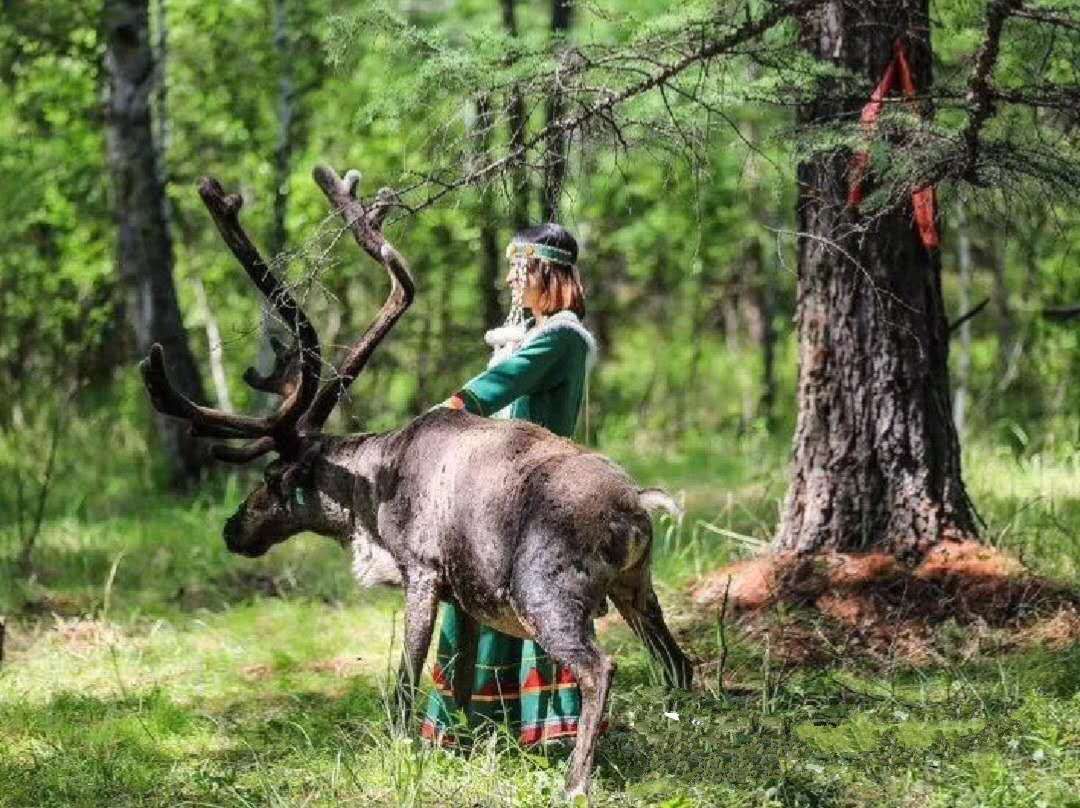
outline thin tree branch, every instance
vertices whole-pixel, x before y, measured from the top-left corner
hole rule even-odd
[[[1071,30],[1080,31],[1080,21],[1073,17],[1068,16],[1069,12],[1055,9],[1041,9],[1037,10],[1026,8],[1020,8],[1013,12],[1013,16],[1045,24],[1062,27]]]
[[[1060,307],[1053,307],[1045,308],[1042,313],[1045,319],[1058,322],[1065,322],[1080,317],[1080,305]]]
[[[950,335],[962,326],[966,322],[972,319],[980,313],[990,302],[989,296],[966,313],[961,316],[948,326],[948,332]]]
[[[975,181],[979,149],[979,136],[982,128],[995,111],[991,82],[991,75],[1000,50],[1000,40],[1006,19],[1021,6],[1020,0],[992,0],[987,11],[986,32],[975,62],[975,66],[969,81],[967,99],[970,108],[967,125],[961,135],[966,151],[964,165],[961,175]]]

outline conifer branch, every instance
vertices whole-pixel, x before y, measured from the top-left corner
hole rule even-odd
[[[965,150],[963,170],[959,173],[973,183],[977,181],[977,166],[979,151],[979,135],[986,122],[995,113],[994,94],[991,85],[991,75],[1000,51],[1000,42],[1005,22],[1009,16],[1021,7],[1021,0],[993,0],[988,8],[985,35],[976,58],[975,65],[969,82],[967,100],[969,107],[968,122],[961,135]]]
[[[409,212],[417,213],[435,205],[457,190],[492,183],[513,167],[525,163],[528,152],[541,144],[570,139],[594,126],[618,130],[622,124],[615,112],[627,103],[663,86],[693,67],[706,64],[716,58],[733,52],[789,19],[808,12],[825,0],[791,0],[770,3],[768,11],[756,19],[749,16],[723,36],[695,38],[694,46],[672,61],[642,55],[613,52],[598,57],[579,53],[572,67],[561,65],[562,79],[567,84],[597,67],[636,75],[638,79],[617,92],[604,86],[597,88],[586,99],[574,98],[576,110],[552,120],[525,139],[515,143],[501,156],[451,179],[442,179],[434,175],[423,176],[409,191],[425,186],[436,188],[419,202],[406,207]],[[616,137],[621,143],[626,141],[620,132]],[[642,63],[651,65],[651,70],[641,68]]]

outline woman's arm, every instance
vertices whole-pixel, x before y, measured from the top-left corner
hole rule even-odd
[[[534,339],[505,360],[472,379],[450,399],[450,406],[486,416],[498,411],[518,398],[543,388],[553,368],[557,366],[570,346],[569,340],[581,339],[569,329],[553,329]]]

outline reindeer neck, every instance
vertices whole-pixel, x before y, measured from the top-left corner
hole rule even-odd
[[[354,513],[357,491],[369,477],[368,470],[374,467],[380,454],[378,435],[325,436],[319,439],[320,450],[312,456],[310,483],[303,488],[310,495],[310,502],[304,504],[305,529],[344,541],[350,540],[354,533],[356,520],[365,518],[363,514]]]

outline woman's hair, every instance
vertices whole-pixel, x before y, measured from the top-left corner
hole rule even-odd
[[[545,316],[564,310],[570,310],[580,317],[585,315],[584,292],[576,265],[578,254],[578,244],[574,237],[563,227],[555,223],[547,223],[538,226],[524,229],[516,233],[514,240],[540,244],[560,249],[570,254],[570,264],[564,264],[544,259],[534,258],[529,261],[527,270],[530,277],[536,280],[538,291],[538,307]]]

